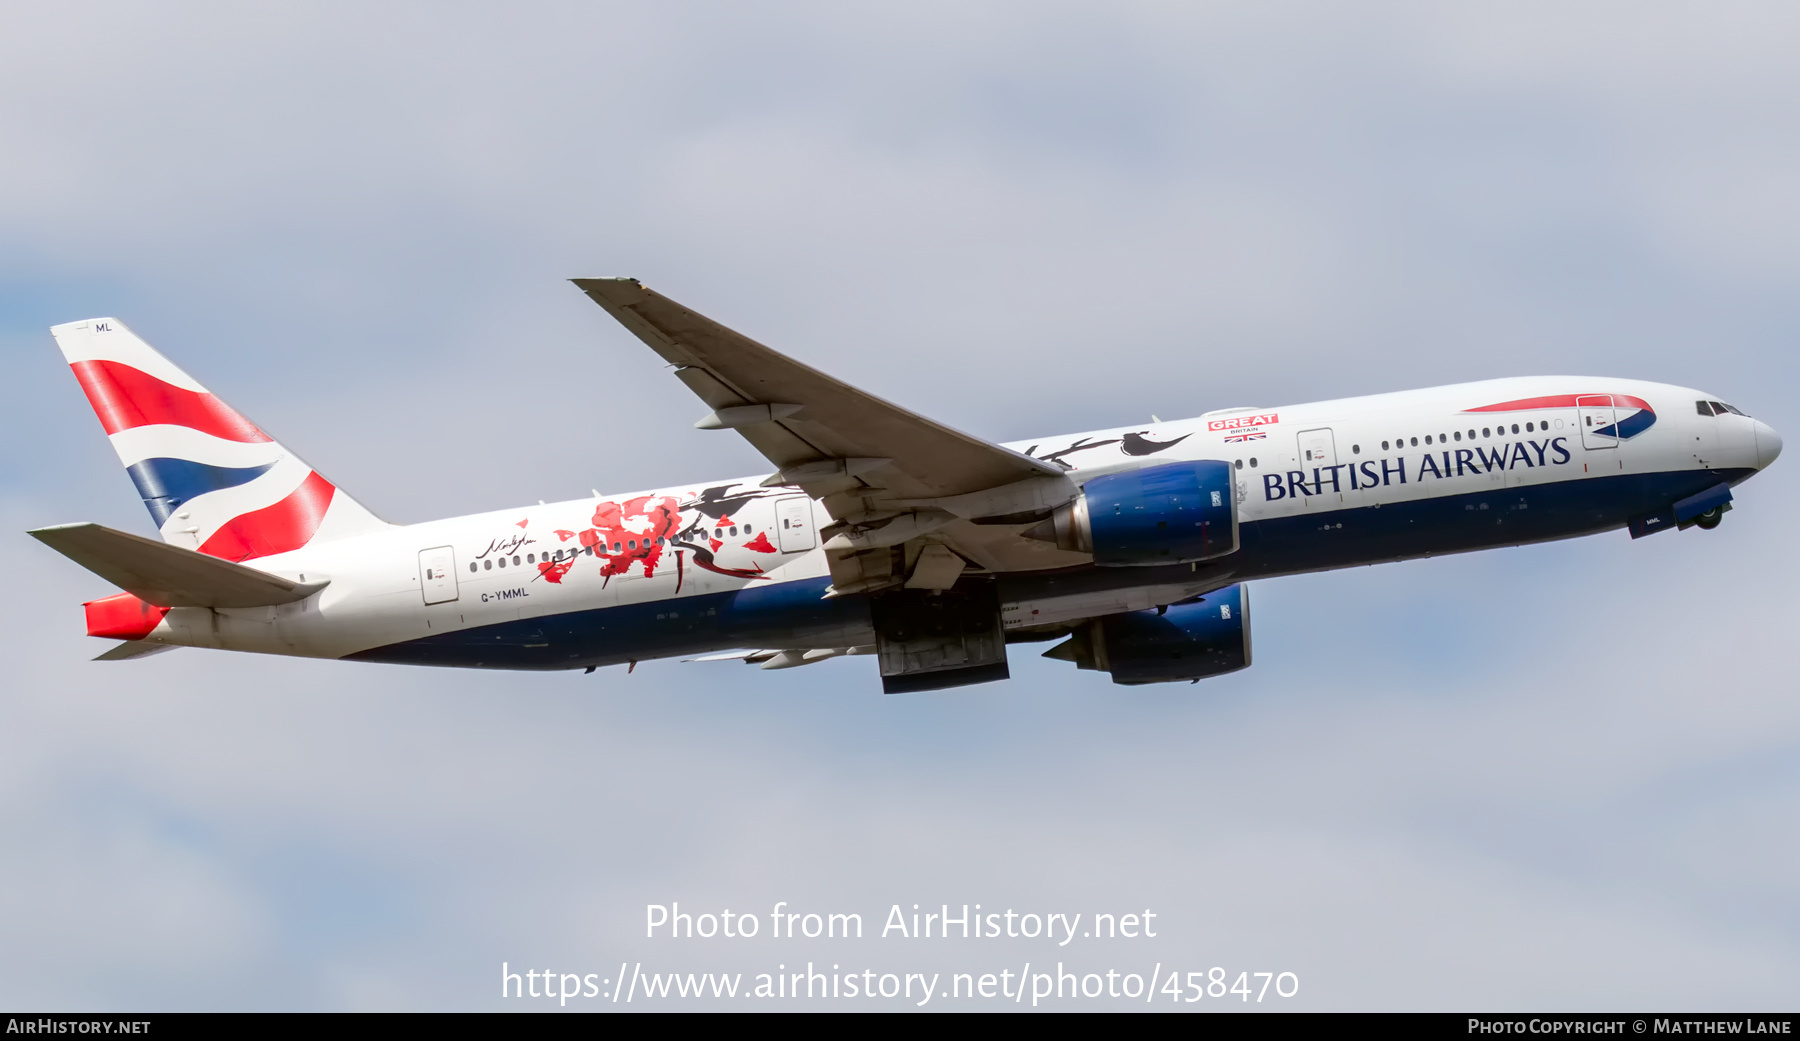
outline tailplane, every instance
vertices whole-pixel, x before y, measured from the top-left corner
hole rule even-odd
[[[210,392],[113,318],[97,318],[56,326],[51,331],[167,543],[223,559],[241,561],[296,550],[308,544],[377,530],[386,524]]]

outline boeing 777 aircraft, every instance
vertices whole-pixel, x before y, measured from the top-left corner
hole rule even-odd
[[[575,284],[663,359],[702,403],[701,429],[737,432],[769,460],[773,472],[406,525],[385,523],[110,317],[78,321],[51,330],[158,527],[159,541],[83,522],[30,533],[124,591],[86,604],[88,634],[122,641],[98,657],[114,661],[186,646],[378,662],[509,669],[588,669],[666,657],[739,658],[774,670],[842,655],[873,654],[889,694],[1006,679],[1008,644],[1061,640],[1044,655],[1110,674],[1114,684],[1197,681],[1251,664],[1248,580],[1630,529],[1632,537],[1719,524],[1735,486],[1773,462],[1782,448],[1777,432],[1706,391],[1618,378],[1522,377],[1299,405],[1224,409],[1188,419],[999,445],[956,431],[803,366],[628,279],[582,279]]]

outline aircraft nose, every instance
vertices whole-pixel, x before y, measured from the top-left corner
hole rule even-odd
[[[1765,468],[1775,461],[1782,449],[1782,441],[1780,436],[1772,427],[1761,421],[1755,421],[1754,426],[1758,465],[1759,469]]]

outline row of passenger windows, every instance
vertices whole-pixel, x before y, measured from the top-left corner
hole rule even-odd
[[[567,560],[580,555],[593,556],[596,548],[589,546],[581,549],[571,548],[542,553],[530,553],[511,556],[510,561],[512,567],[538,563],[540,558],[545,563]],[[502,570],[508,566],[509,558],[502,556],[469,564],[469,571],[474,572],[480,570],[492,570],[497,562]],[[622,552],[626,548],[639,549],[639,540],[631,539],[624,542],[615,542],[612,546],[612,552]],[[652,545],[651,539],[643,539],[642,546],[646,549]],[[665,545],[665,539],[659,538],[653,541],[658,546]],[[606,547],[602,544],[600,548],[603,553]]]
[[[1496,427],[1485,427],[1480,430],[1479,438],[1490,438],[1496,436],[1505,436],[1509,429],[1504,425]],[[1523,432],[1530,433],[1549,430],[1551,425],[1547,422],[1528,422],[1523,425]],[[1465,439],[1464,431],[1457,431],[1450,435],[1439,433],[1436,437],[1438,443],[1448,443],[1453,440],[1459,442]],[[1393,443],[1395,447],[1419,446],[1421,438],[1416,437],[1396,439]],[[1477,430],[1471,429],[1467,431],[1467,440],[1478,440]],[[1521,424],[1515,423],[1509,428],[1512,435],[1521,433]],[[1427,434],[1423,439],[1425,445],[1432,445],[1434,441],[1432,435]],[[1390,443],[1383,440],[1381,448],[1385,451],[1390,449]],[[1358,446],[1353,446],[1353,452],[1359,452]]]
[[[515,566],[538,563],[541,555],[542,562],[558,562],[580,555],[594,556],[595,549],[592,545],[581,549],[566,549],[543,553],[516,554],[510,557],[510,565]],[[613,542],[610,549],[614,553],[666,545],[666,540],[660,537],[653,540],[647,538],[640,540],[634,538]],[[492,570],[497,562],[500,568],[508,567],[509,559],[503,556],[469,564],[469,571]],[[727,537],[727,528],[718,526],[713,534],[720,538]],[[741,525],[743,535],[752,535],[756,531],[752,525]],[[736,537],[739,533],[740,526],[734,525],[729,527],[729,536]],[[601,543],[601,551],[605,553],[605,546]]]
[[[584,554],[592,556],[595,549],[591,546],[582,549],[571,548],[541,554],[543,562],[563,561]],[[506,556],[470,563],[468,569],[472,572],[485,569],[492,570],[497,560],[499,568],[507,568],[509,560]],[[516,554],[510,557],[510,563],[514,566],[538,563],[539,553],[528,553],[522,556]]]
[[[1476,429],[1467,430],[1467,440],[1507,435],[1507,427],[1502,425],[1497,427],[1485,427],[1480,429],[1479,438]],[[1399,447],[1420,446],[1420,437],[1410,437],[1381,442],[1383,452]],[[1460,442],[1466,438],[1461,430],[1449,435],[1438,433],[1435,440],[1441,443]],[[1528,422],[1523,425],[1523,431],[1527,433],[1550,429],[1549,422]],[[1234,461],[1234,468],[1241,470],[1245,465],[1245,459],[1238,459]],[[1511,434],[1521,433],[1521,425],[1514,422],[1511,426]],[[1434,441],[1433,435],[1424,435],[1423,440],[1424,445],[1432,445]],[[1250,468],[1256,468],[1258,464],[1256,456],[1248,459]],[[1360,444],[1352,444],[1352,454],[1360,455]]]

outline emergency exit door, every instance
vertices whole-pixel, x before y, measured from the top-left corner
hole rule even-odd
[[[1302,468],[1310,473],[1312,467],[1331,467],[1337,464],[1333,431],[1329,428],[1319,428],[1299,432],[1298,437]]]
[[[458,600],[458,591],[453,547],[445,546],[421,551],[419,555],[420,581],[424,603],[428,605]]]
[[[813,548],[816,541],[812,520],[811,500],[804,496],[790,496],[776,500],[776,521],[779,547],[783,553],[802,552]]]
[[[1305,477],[1302,500],[1307,509],[1336,510],[1346,506],[1361,505],[1362,491],[1353,488],[1350,467],[1339,465],[1334,433],[1331,428],[1315,428],[1297,433],[1297,468]]]

